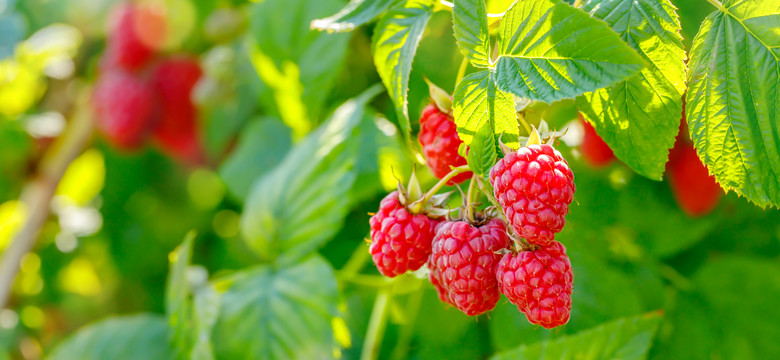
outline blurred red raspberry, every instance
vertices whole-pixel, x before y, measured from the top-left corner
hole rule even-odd
[[[606,166],[615,159],[613,152],[610,148],[596,132],[592,125],[580,115],[580,121],[584,130],[583,140],[580,149],[583,155],[584,160],[593,167],[597,168]]]
[[[444,177],[450,172],[451,168],[467,164],[466,159],[458,154],[458,148],[462,142],[457,133],[456,125],[451,116],[440,111],[433,102],[423,110],[420,120],[420,130],[418,135],[418,139],[423,148],[423,153],[426,158],[428,166],[436,177],[440,179]],[[448,184],[451,185],[458,184],[472,177],[472,172],[464,172],[453,178]]]
[[[92,101],[95,112],[97,126],[112,144],[123,149],[133,149],[140,146],[151,128],[155,106],[153,88],[143,79],[119,69],[114,69],[102,75],[98,80],[95,86]]]

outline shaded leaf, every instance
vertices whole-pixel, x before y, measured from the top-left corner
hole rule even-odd
[[[168,360],[173,357],[167,341],[167,329],[166,320],[159,316],[148,314],[140,314],[129,316],[110,318],[84,327],[58,345],[46,359],[53,360],[103,360],[107,359],[122,360],[135,360],[139,359],[152,360]]]
[[[492,360],[511,359],[608,359],[644,359],[649,349],[661,319],[658,314],[646,314],[635,317],[624,318],[604,324],[595,328],[571,335],[530,345],[526,345],[491,357]]]
[[[336,344],[330,322],[336,311],[337,286],[333,270],[325,260],[318,256],[313,256],[298,264],[287,268],[277,269],[271,266],[261,266],[242,271],[216,284],[217,288],[229,286],[222,298],[219,318],[212,333],[216,357],[220,359],[330,359]]]
[[[311,27],[314,29],[339,32],[344,31],[351,31],[360,26],[370,22],[390,7],[403,2],[403,0],[350,0],[349,3],[335,14],[326,18],[316,19],[311,22]]]

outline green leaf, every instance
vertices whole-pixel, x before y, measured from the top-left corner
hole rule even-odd
[[[220,359],[312,359],[329,358],[336,347],[331,322],[336,310],[337,286],[333,271],[329,264],[319,256],[313,256],[301,263],[291,267],[279,269],[269,266],[261,266],[242,271],[219,283],[217,287],[230,286],[222,296],[223,300],[213,334],[216,357]]]
[[[577,102],[582,112],[613,151],[618,158],[638,173],[654,180],[660,180],[664,172],[669,150],[674,144],[682,113],[682,96],[685,90],[686,67],[684,62],[686,55],[681,42],[680,24],[673,5],[667,0],[589,0],[584,2],[583,9],[596,18],[606,21],[631,47],[635,49],[650,66],[642,69],[639,74],[611,86],[579,97]]]
[[[252,183],[259,177],[265,174],[279,164],[292,146],[291,133],[290,128],[285,125],[275,118],[264,118],[250,124],[244,129],[236,148],[220,167],[219,173],[231,194],[238,200],[243,202],[249,193]]]
[[[343,31],[351,31],[360,26],[372,21],[390,7],[403,2],[403,0],[350,0],[349,3],[335,14],[326,18],[316,19],[311,22],[311,28],[321,30],[340,32]]]
[[[517,2],[505,13],[499,28],[499,56],[496,66],[496,83],[501,90],[513,93],[518,96],[546,102],[552,102],[566,98],[572,98],[624,80],[638,72],[644,65],[643,59],[604,23],[559,0],[526,0]]]
[[[500,137],[505,144],[516,147],[519,134],[518,122],[514,107],[514,100],[512,96],[497,89],[493,80],[493,73],[488,70],[483,70],[466,76],[457,86],[453,96],[454,116],[459,136],[466,145],[471,145],[473,135],[486,124],[492,128],[496,138]]]
[[[624,318],[572,335],[520,347],[491,357],[492,360],[515,359],[575,359],[579,360],[592,359],[644,359],[648,351],[661,319],[659,315],[652,313],[629,318]]]
[[[171,346],[176,350],[176,359],[187,359],[193,340],[191,328],[192,304],[190,298],[191,293],[187,278],[187,271],[191,261],[193,243],[195,236],[195,232],[189,232],[182,243],[169,256],[170,263],[165,296],[165,304],[166,316],[171,330],[168,335]]]
[[[433,11],[434,0],[406,0],[404,7],[396,9],[385,14],[376,26],[372,40],[372,50],[375,65],[394,105],[399,118],[399,123],[404,137],[408,139],[411,128],[410,125],[407,104],[407,97],[409,78],[414,57],[416,50],[428,21]]]
[[[253,64],[264,83],[273,92],[262,95],[271,98],[276,105],[275,114],[292,128],[296,138],[301,138],[319,123],[320,112],[345,60],[350,34],[329,34],[310,29],[311,20],[332,14],[342,6],[341,0],[266,0],[252,5],[251,26],[251,35],[255,46],[250,49]]]
[[[455,0],[453,10],[453,24],[455,37],[461,51],[464,55],[474,66],[479,67],[486,68],[490,66],[490,45],[486,10],[484,0]]]
[[[694,40],[691,53],[686,112],[690,134],[700,158],[724,189],[733,191],[761,207],[769,205],[780,206],[780,88],[780,33],[776,30],[780,19],[780,2],[752,0],[748,1],[726,1],[722,10],[709,15],[702,24]]]
[[[120,360],[167,360],[173,357],[167,341],[167,331],[166,320],[159,316],[148,314],[140,314],[129,316],[110,318],[87,326],[83,328],[57,346],[47,358],[49,360],[103,360],[107,359]]]
[[[474,136],[468,152],[467,159],[469,167],[474,174],[485,177],[489,174],[490,170],[497,160],[497,144],[490,124],[484,123],[479,129]]]
[[[296,145],[276,168],[256,181],[247,199],[241,221],[241,228],[245,239],[261,258],[272,260],[281,254],[288,260],[293,260],[314,250],[337,233],[350,205],[345,199],[356,177],[355,164],[358,150],[354,142],[347,141],[364,116],[366,103],[381,90],[378,86],[374,86],[355,99],[348,101],[338,108],[330,119]]]

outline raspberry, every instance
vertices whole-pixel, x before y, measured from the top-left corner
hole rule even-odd
[[[519,310],[525,313],[529,321],[549,329],[558,326],[566,324],[569,320],[572,302],[571,297],[573,282],[572,268],[564,246],[556,241],[552,241],[550,245],[542,247],[537,250],[504,255],[497,267],[496,275],[501,291],[511,303],[517,305]]]
[[[114,69],[102,75],[98,80],[95,86],[92,101],[96,116],[97,126],[113,145],[125,149],[133,149],[141,145],[152,125],[155,106],[152,87],[145,80],[118,69]]]
[[[498,286],[495,276],[495,270],[501,256],[495,252],[505,248],[509,243],[505,225],[500,219],[492,219],[487,224],[477,227],[465,221],[452,221],[444,222],[437,226],[436,236],[433,241],[431,255],[427,263],[431,271],[430,279],[439,293],[439,297],[470,316],[481,314],[494,308],[500,297]]]
[[[100,68],[105,70],[118,66],[128,69],[138,69],[149,61],[154,54],[156,48],[160,47],[165,35],[165,19],[162,13],[152,6],[129,3],[125,3],[117,7],[112,14],[112,20],[110,26],[110,31],[107,41],[107,51]]]
[[[428,166],[436,177],[440,179],[444,177],[450,172],[451,168],[467,164],[466,159],[458,154],[458,148],[462,142],[458,136],[455,124],[452,117],[442,112],[432,103],[427,106],[423,111],[420,120],[420,131],[418,135],[418,139],[423,148],[423,153],[426,157]],[[458,184],[472,177],[472,172],[465,172],[458,175],[448,182],[449,185]]]
[[[162,114],[159,124],[154,130],[154,135],[163,150],[175,157],[193,163],[200,162],[203,157],[198,138],[198,129],[197,125],[198,111],[191,98],[191,94],[202,74],[201,68],[196,60],[183,56],[165,60],[156,66],[153,76],[153,82],[162,102]]]
[[[565,223],[565,216],[572,201],[575,188],[572,172],[559,152],[548,144],[524,146],[516,152],[509,153],[490,170],[490,181],[494,188],[494,193],[508,220],[518,234],[532,244],[547,245],[554,239],[554,234],[561,231]]]
[[[580,120],[583,126],[584,130],[583,140],[580,149],[582,153],[584,160],[592,166],[596,168],[603,167],[607,165],[615,159],[613,152],[610,148],[596,132],[592,125],[580,115]]]
[[[430,218],[423,214],[411,214],[399,200],[399,191],[394,191],[388,195],[381,201],[379,211],[370,218],[371,236],[371,244],[369,250],[378,269],[385,276],[394,277],[409,271],[418,270],[427,260],[431,252],[431,243],[434,236],[434,231],[438,221]]]
[[[720,187],[698,156],[693,146],[678,136],[677,141],[670,153],[670,159],[667,165],[667,172],[669,176],[669,183],[676,201],[682,210],[687,214],[692,217],[705,215],[713,210],[717,205],[723,193]]]

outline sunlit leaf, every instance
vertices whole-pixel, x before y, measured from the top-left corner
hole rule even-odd
[[[691,53],[686,112],[690,134],[700,158],[724,189],[732,190],[761,207],[769,205],[780,206],[780,86],[780,32],[776,29],[780,19],[780,2],[751,0],[747,1],[725,1],[722,9],[711,14],[703,22],[694,40]]]
[[[636,74],[645,64],[643,60],[604,23],[559,0],[526,0],[517,2],[504,15],[499,30],[499,56],[496,66],[496,82],[500,89],[524,98],[549,102],[575,97],[615,83]]]
[[[453,24],[455,37],[462,53],[465,55],[474,66],[486,68],[490,66],[490,47],[487,18],[486,9],[484,0],[455,0],[453,10]]]
[[[453,96],[454,118],[457,125],[458,135],[467,145],[471,144],[472,138],[476,132],[486,124],[491,127],[496,138],[511,146],[517,146],[519,131],[517,118],[514,107],[514,100],[512,96],[497,89],[493,79],[494,73],[488,70],[483,70],[466,76],[457,86]]]
[[[349,3],[335,14],[326,18],[316,19],[311,22],[311,27],[315,29],[339,32],[344,31],[350,31],[373,20],[386,10],[392,6],[403,3],[404,0],[350,0]]]
[[[642,69],[639,74],[611,86],[580,97],[577,102],[583,114],[591,123],[620,160],[637,172],[651,179],[660,180],[668,157],[668,150],[673,146],[680,122],[682,110],[682,96],[685,91],[686,66],[684,62],[686,55],[681,43],[680,24],[674,7],[669,0],[590,0],[583,2],[583,8],[596,18],[606,21],[631,47],[635,49],[650,66]]]

